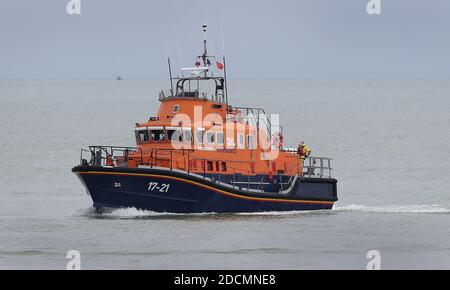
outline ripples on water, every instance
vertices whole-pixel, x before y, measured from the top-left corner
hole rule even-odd
[[[450,183],[446,182],[450,166],[450,136],[448,132],[450,101],[450,81],[383,81],[232,81],[229,87],[231,104],[249,106],[257,104],[273,113],[281,113],[288,147],[302,139],[311,145],[314,154],[333,157],[334,176],[338,179],[339,201],[332,211],[247,213],[241,214],[183,214],[157,213],[132,209],[118,209],[99,214],[93,210],[91,200],[70,170],[78,161],[80,147],[95,144],[133,145],[133,123],[148,119],[157,109],[156,93],[168,83],[156,81],[37,82],[0,82],[0,121],[2,125],[0,147],[9,149],[1,151],[0,183],[4,187],[0,199],[0,268],[44,268],[65,269],[67,250],[75,249],[81,251],[83,268],[106,269],[174,269],[269,268],[284,269],[338,268],[366,269],[366,252],[375,248],[382,253],[382,268],[450,268],[450,246],[448,240],[450,232]]]

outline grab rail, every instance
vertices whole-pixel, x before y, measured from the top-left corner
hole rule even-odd
[[[232,107],[240,111],[245,111],[246,121],[248,122],[252,121],[252,122],[257,129],[257,134],[259,134],[260,125],[264,125],[267,135],[268,140],[271,144],[272,133],[279,133],[282,137],[283,135],[283,126],[280,124],[277,125],[278,128],[272,128],[272,124],[264,109],[255,107]],[[278,132],[272,132],[272,129],[277,129],[280,131]]]
[[[82,148],[80,154],[80,165],[99,166],[122,167],[127,167],[130,159],[130,155],[137,153],[142,160],[143,156],[143,153],[141,149],[137,147],[111,146],[105,146],[97,145],[95,146],[89,146],[88,150]],[[90,153],[89,159],[85,158],[85,153]]]
[[[178,171],[205,179],[226,186],[233,188],[237,188],[251,192],[264,192],[265,185],[277,184],[279,194],[285,194],[289,192],[296,182],[299,176],[314,178],[331,178],[331,159],[323,157],[309,157],[303,161],[303,171],[300,175],[297,168],[290,167],[286,175],[282,175],[274,176],[273,182],[267,182],[263,177],[259,180],[254,179],[254,170],[229,166],[233,162],[243,162],[250,163],[254,161],[242,161],[216,160],[201,158],[192,155],[193,150],[183,149],[154,149],[144,152],[141,148],[135,147],[107,146],[89,146],[89,150],[81,149],[80,160],[80,165],[112,167],[128,167],[128,161],[133,158],[136,166],[141,167],[157,168],[174,171]],[[200,161],[199,170],[195,164],[195,171],[191,172],[194,162]],[[214,168],[219,163],[220,168],[212,169],[206,167],[211,165],[211,161]],[[222,167],[222,162],[227,162],[224,174]],[[90,153],[90,159],[85,158],[85,153]],[[236,180],[238,176],[246,177],[246,180],[241,178]],[[224,183],[224,175],[228,180]]]
[[[233,188],[237,187],[248,191],[263,192],[264,186],[269,184],[262,179],[259,181],[251,180],[250,177],[255,170],[246,169],[230,166],[230,163],[237,163],[241,162],[248,163],[252,163],[255,161],[236,161],[213,159],[208,159],[194,156],[193,154],[194,150],[186,149],[159,149],[151,148],[153,150],[144,152],[150,156],[138,164],[140,167],[147,166],[151,168],[157,167],[160,168],[169,169],[172,171],[179,171],[218,183],[229,186]],[[289,169],[289,179],[287,182],[283,182],[283,177],[279,174],[279,193],[286,193],[286,190],[292,188],[298,176],[297,169],[292,168],[292,165]],[[221,169],[216,168],[216,170],[208,169],[208,162],[211,162],[210,166],[217,166],[217,162],[221,167],[223,161],[227,163],[226,168],[227,174],[223,174]],[[222,175],[232,175],[234,179],[228,183],[223,181]],[[236,181],[236,174],[241,174],[247,177],[247,181]],[[199,167],[202,169],[194,169],[195,173],[191,172],[191,168],[194,167],[194,162],[200,162]],[[172,166],[180,160],[183,166],[174,169]],[[217,177],[210,177],[210,172],[214,172]]]
[[[302,176],[312,178],[331,178],[331,173],[332,169],[331,164],[331,158],[321,157],[311,157],[311,156],[306,158],[303,162],[303,169]]]

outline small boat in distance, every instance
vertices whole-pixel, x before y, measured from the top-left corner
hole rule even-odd
[[[219,59],[207,53],[206,28],[203,24],[204,38],[204,50],[202,55],[197,56],[193,67],[182,68],[183,77],[173,77],[169,58],[170,91],[160,91],[159,100],[161,104],[157,114],[146,121],[135,125],[134,131],[137,147],[93,146],[81,150],[80,164],[71,169],[81,181],[93,200],[93,206],[97,209],[132,207],[158,212],[181,213],[225,213],[277,211],[318,210],[331,209],[337,200],[337,180],[331,177],[331,158],[306,156],[297,150],[284,147],[283,127],[277,122],[277,118],[269,117],[262,108],[232,106],[228,100],[225,58]]]
[[[120,80],[122,80],[122,78],[123,77],[119,76],[115,79],[119,81]]]

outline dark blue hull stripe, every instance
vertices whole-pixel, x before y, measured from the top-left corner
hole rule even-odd
[[[222,186],[218,189],[218,186],[197,180],[191,180],[187,177],[166,175],[161,172],[146,170],[146,172],[120,172],[116,170],[104,170],[88,168],[76,168],[72,170],[77,174],[85,185],[93,200],[96,207],[132,207],[159,212],[190,213],[215,212],[221,213],[238,212],[283,211],[331,209],[336,200],[334,192],[330,192],[328,200],[324,198],[316,199],[304,199],[299,196],[289,195],[239,193],[238,190],[232,190]],[[159,185],[165,189],[152,189],[149,184]]]

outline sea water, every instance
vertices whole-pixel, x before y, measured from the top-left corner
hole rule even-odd
[[[450,81],[247,81],[229,80],[229,100],[232,105],[264,107],[268,113],[279,113],[284,127],[286,146],[294,147],[303,139],[312,149],[313,155],[332,157],[333,176],[338,179],[338,202],[332,211],[240,214],[200,214],[186,215],[143,211],[131,208],[96,215],[90,198],[77,178],[70,171],[79,162],[80,148],[90,145],[134,145],[133,127],[136,122],[143,122],[156,113],[158,92],[170,85],[164,81],[0,81],[0,269],[65,269],[68,262],[66,255],[71,249],[80,252],[81,269],[365,269],[369,261],[366,254],[373,249],[380,252],[382,269],[450,268],[450,112]]]

